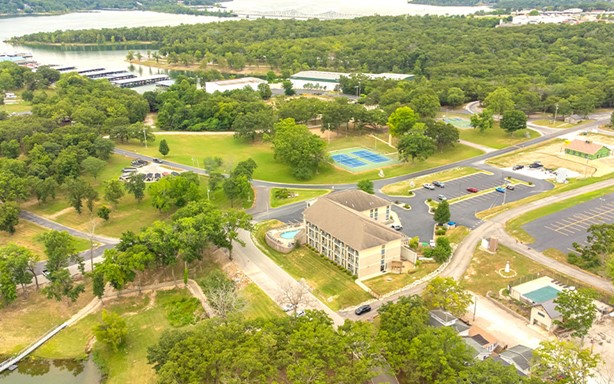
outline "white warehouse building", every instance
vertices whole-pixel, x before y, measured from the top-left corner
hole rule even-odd
[[[226,91],[239,90],[248,87],[256,91],[258,90],[259,84],[267,83],[266,81],[258,78],[252,77],[246,77],[244,78],[240,78],[228,80],[213,81],[209,82],[205,82],[205,91],[208,93],[213,93],[217,91],[223,92]]]
[[[319,71],[301,71],[291,76],[290,79],[295,89],[317,89],[329,91],[333,91],[338,87],[340,78],[342,76],[350,77],[350,73]],[[364,75],[371,79],[382,78],[399,81],[404,80],[412,80],[415,75],[407,74],[386,73],[376,74],[365,73]]]

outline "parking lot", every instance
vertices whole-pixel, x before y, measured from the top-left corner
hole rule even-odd
[[[126,182],[134,173],[141,175],[141,176],[145,182],[154,182],[160,180],[162,177],[170,175],[178,175],[179,173],[171,169],[164,166],[161,161],[157,163],[153,162],[151,163],[144,160],[138,159],[131,162],[131,167],[124,168],[119,179]]]
[[[550,248],[554,248],[566,253],[573,250],[572,243],[575,242],[582,244],[586,243],[587,230],[592,224],[614,223],[614,192],[600,198],[594,199],[586,202],[540,218],[529,223],[522,228],[537,240],[531,246],[537,250],[542,251]]]
[[[443,194],[449,200],[465,195],[472,194],[465,189],[472,187],[476,188],[480,191],[504,185],[506,181],[502,178],[498,178],[492,175],[482,173],[478,173],[472,175],[453,180],[447,181],[444,188],[435,187],[435,190],[428,190],[424,188],[415,191],[416,197],[417,198],[425,200],[431,198],[437,200],[439,194]]]

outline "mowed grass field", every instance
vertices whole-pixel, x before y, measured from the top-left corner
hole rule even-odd
[[[217,156],[224,160],[223,168],[226,172],[233,168],[238,162],[243,161],[251,157],[258,165],[254,175],[255,179],[280,182],[299,183],[292,175],[290,167],[274,159],[271,144],[259,142],[253,143],[237,140],[231,135],[162,135],[157,140],[166,139],[171,152],[163,159],[187,165],[196,165],[196,159],[202,167],[203,158]],[[430,158],[424,161],[419,161],[396,165],[383,169],[385,177],[397,176],[443,165],[480,155],[482,151],[459,144],[454,147],[435,154]],[[313,184],[330,184],[349,182],[355,182],[365,179],[379,179],[378,169],[356,174],[335,167],[330,163],[322,166],[313,178],[303,182]],[[334,137],[329,144],[327,140],[327,151],[353,147],[364,147],[393,156],[397,156],[393,149],[380,141],[375,145],[376,139],[366,136]],[[158,143],[153,143],[147,148],[137,142],[119,145],[120,148],[155,157],[161,156],[158,151]]]
[[[479,130],[471,128],[467,129],[459,129],[461,140],[464,140],[494,148],[499,149],[505,148],[540,136],[538,132],[530,129],[525,129],[517,131],[511,134],[507,132],[500,127],[498,122],[496,122],[493,128],[485,130],[482,134]],[[529,137],[526,136],[528,132]]]
[[[287,254],[283,254],[272,249],[266,245],[264,238],[267,230],[282,225],[277,220],[260,223],[254,234],[259,248],[280,266],[297,280],[304,279],[311,288],[313,294],[332,309],[337,310],[357,305],[371,298],[369,294],[354,283],[353,278],[325,259],[314,252],[303,246]]]
[[[0,232],[0,246],[4,246],[12,243],[26,248],[39,255],[40,259],[42,260],[46,259],[43,242],[39,237],[44,233],[50,231],[30,222],[21,219],[19,223],[16,227],[16,232],[11,235],[6,232]],[[89,249],[90,245],[89,240],[77,237],[73,237],[74,244],[78,252],[79,252]]]
[[[289,189],[287,190],[295,195],[285,199],[279,199],[275,197],[275,192],[281,189],[279,188],[272,188],[270,191],[270,206],[273,208],[311,199],[324,195],[330,192],[332,190],[322,189]]]

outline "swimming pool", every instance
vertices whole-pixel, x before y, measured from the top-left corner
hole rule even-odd
[[[281,238],[286,239],[294,239],[294,238],[298,233],[300,230],[300,229],[298,230],[292,230],[284,232],[283,231],[280,235]]]

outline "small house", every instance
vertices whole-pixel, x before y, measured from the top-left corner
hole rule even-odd
[[[556,303],[554,303],[554,299],[550,300],[536,304],[531,308],[530,324],[534,325],[538,325],[543,328],[552,333],[558,326],[555,322],[557,321],[561,321],[562,317],[560,313],[556,308]]]
[[[574,140],[565,147],[565,153],[568,154],[584,158],[593,160],[594,159],[602,158],[610,156],[611,150],[606,146],[588,141]]]
[[[429,325],[436,328],[445,327],[451,327],[456,331],[459,336],[469,336],[469,326],[460,320],[450,313],[444,310],[440,309],[437,309],[429,311]]]
[[[506,350],[500,354],[500,358],[506,362],[516,367],[517,371],[523,375],[530,375],[531,363],[533,356],[533,349],[530,348],[523,345],[517,345],[513,347]]]

